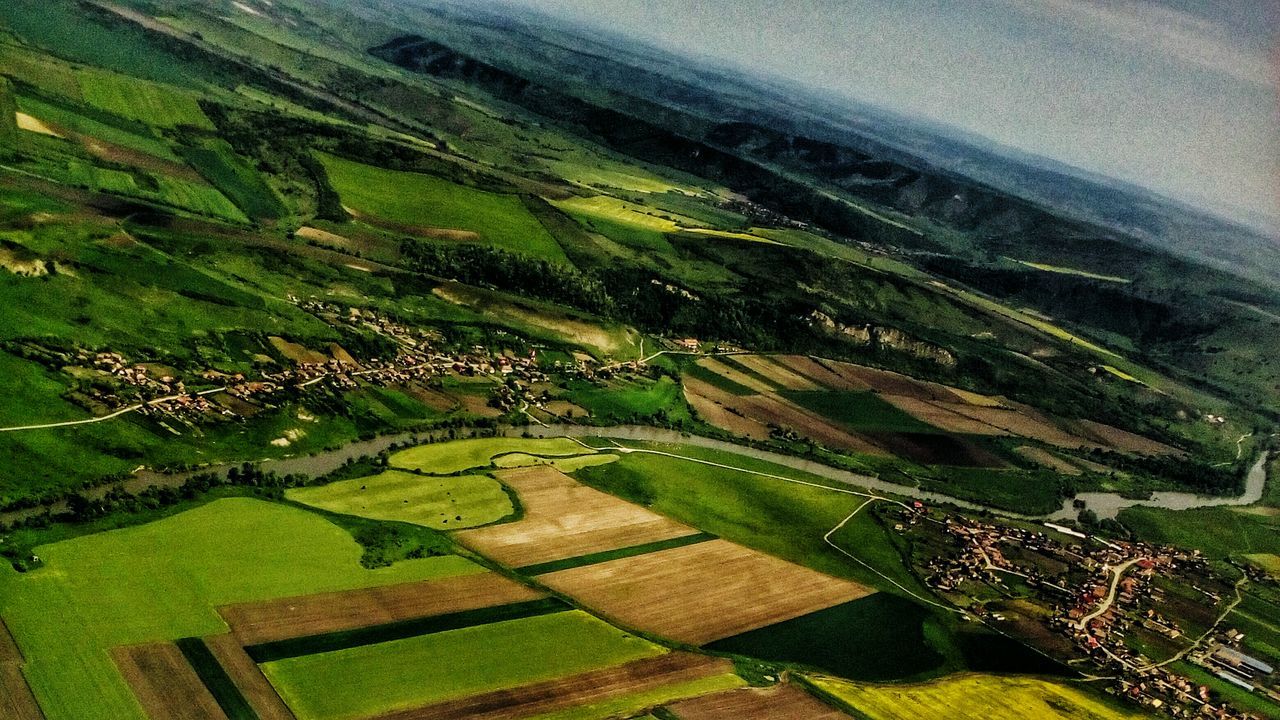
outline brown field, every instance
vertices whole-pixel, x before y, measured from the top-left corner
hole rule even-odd
[[[379,716],[378,720],[508,720],[536,716],[634,694],[672,684],[692,681],[732,672],[732,663],[725,659],[707,657],[688,653],[673,652],[660,656],[564,678],[511,689],[492,692]]]
[[[397,389],[412,397],[433,410],[444,412],[450,411],[458,407],[459,403],[455,397],[445,393],[416,383],[397,385]]]
[[[1092,442],[1060,428],[1047,417],[1032,408],[1013,403],[1007,408],[998,408],[975,406],[964,404],[946,405],[948,409],[1018,436],[1039,440],[1062,448],[1101,447],[1098,443]]]
[[[544,597],[541,593],[494,573],[481,573],[450,578],[225,606],[217,610],[244,646],[298,637],[391,623],[397,621],[524,601]]]
[[[512,567],[518,567],[693,534],[693,529],[638,506],[585,486],[550,466],[543,465],[499,471],[494,475],[516,492],[525,511],[524,516],[516,522],[456,532],[453,536],[464,545]]]
[[[732,358],[737,362],[773,382],[788,390],[815,390],[820,389],[818,385],[806,377],[788,368],[785,358],[778,357],[755,355],[739,355]]]
[[[793,371],[802,374],[819,385],[836,390],[866,390],[870,389],[866,383],[844,376],[832,370],[822,362],[807,356],[790,355],[776,357],[777,361],[784,364]]]
[[[871,591],[857,584],[831,577],[723,540],[712,541],[546,574],[539,580],[626,625],[692,644],[702,644],[796,617],[868,595]]]
[[[814,439],[831,448],[874,455],[885,455],[885,451],[862,436],[858,435],[823,417],[776,395],[735,396],[724,392],[720,397],[716,397],[726,408],[763,422],[788,427],[803,435]]]
[[[127,147],[112,143],[87,135],[76,135],[87,151],[95,156],[112,162],[129,165],[197,183],[207,184],[206,180],[189,166]]]
[[[950,409],[954,404],[937,403],[912,397],[887,394],[879,394],[880,398],[909,414],[942,430],[965,434],[988,435],[1007,435],[1009,431],[994,426],[977,419]]]
[[[502,416],[502,411],[488,404],[488,399],[477,395],[467,394],[460,394],[455,396],[461,405],[462,409],[465,413],[482,417],[493,418]]]
[[[0,620],[0,718],[16,720],[43,720],[44,717],[21,671],[23,656],[4,623]]]
[[[1074,476],[1082,473],[1081,469],[1062,458],[1042,448],[1030,446],[1019,446],[1015,451],[1023,457],[1061,474]]]
[[[875,391],[885,394],[900,395],[925,400],[944,402],[962,402],[961,398],[942,385],[920,381],[898,373],[870,368],[843,362],[823,360],[823,364],[849,382],[861,383]]]
[[[561,417],[569,416],[576,417],[585,417],[590,414],[587,410],[571,402],[563,400],[556,400],[546,403],[546,410],[553,415]]]
[[[151,720],[228,720],[226,716],[177,647],[171,643],[151,643],[149,644],[117,647],[111,651],[116,664]]]
[[[770,438],[769,428],[762,422],[733,413],[713,398],[718,396],[723,397],[724,393],[708,383],[693,377],[686,377],[683,381],[685,399],[702,420],[740,436],[761,440]]]
[[[468,241],[478,241],[482,238],[478,233],[468,230],[398,223],[364,214],[350,207],[343,205],[344,210],[353,217],[370,226],[400,234],[414,235],[428,238],[463,242]]]
[[[967,438],[953,435],[917,432],[873,432],[864,435],[893,455],[926,465],[940,465],[962,467],[999,468],[1007,465],[1002,459]]]
[[[350,247],[350,240],[344,236],[329,232],[321,229],[308,226],[304,226],[295,231],[295,236],[344,248],[345,249]]]
[[[10,720],[44,720],[44,716],[31,692],[18,664],[14,663],[0,663],[0,717]]]
[[[270,336],[268,340],[274,348],[288,359],[297,363],[325,363],[330,359],[327,355],[310,349],[298,343],[291,342],[277,336]]]
[[[783,684],[767,688],[745,688],[707,695],[682,701],[665,706],[681,720],[848,720],[849,716],[824,704],[803,690],[788,684]]]
[[[722,361],[714,358],[707,358],[698,361],[698,365],[705,369],[710,370],[732,381],[759,393],[772,393],[776,389],[761,380],[726,364]]]
[[[1182,454],[1178,449],[1148,438],[1101,423],[1088,420],[1080,420],[1078,424],[1082,426],[1084,434],[1121,451],[1147,455]]]
[[[296,720],[293,714],[286,706],[259,668],[243,649],[239,640],[233,634],[223,634],[204,638],[204,642],[258,716],[259,720]]]

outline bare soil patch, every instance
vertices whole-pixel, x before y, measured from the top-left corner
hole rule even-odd
[[[0,718],[19,720],[43,720],[44,716],[37,703],[21,670],[23,656],[4,623],[0,619]]]
[[[787,356],[777,356],[777,360],[785,365],[793,371],[803,375],[819,385],[836,390],[847,390],[852,391],[869,389],[868,385],[852,378],[843,376],[827,367],[824,363],[807,356],[789,355]]]
[[[988,435],[1008,435],[1009,431],[994,426],[972,417],[957,412],[948,408],[955,404],[938,403],[907,396],[887,394],[880,394],[880,398],[909,414],[942,430],[965,434]]]
[[[740,385],[759,393],[772,393],[775,389],[757,378],[741,371],[726,364],[722,361],[714,358],[707,358],[699,360],[697,364],[705,369],[710,370]]]
[[[291,342],[277,336],[270,336],[268,340],[274,348],[288,359],[296,363],[325,363],[329,359],[327,355],[310,349],[298,343]]]
[[[820,388],[815,383],[803,375],[790,369],[784,359],[780,357],[753,355],[740,355],[733,358],[738,362],[784,388],[791,390],[815,390]]]
[[[1082,429],[1084,434],[1105,443],[1118,450],[1145,455],[1178,455],[1182,454],[1180,450],[1170,446],[1134,433],[1101,423],[1088,420],[1082,420],[1078,422]]]
[[[867,588],[722,540],[711,541],[547,574],[540,578],[546,585],[567,594],[623,624],[692,644],[701,644],[780,622],[872,594]]]
[[[925,400],[943,402],[963,402],[960,397],[944,386],[934,383],[923,382],[901,374],[842,362],[824,361],[826,366],[848,381],[861,383],[880,393],[905,396]]]
[[[672,684],[696,680],[732,672],[732,664],[728,660],[678,652],[555,680],[473,696],[380,716],[377,720],[507,720],[530,717],[638,693]]]
[[[1081,469],[1062,458],[1042,448],[1031,446],[1020,446],[1014,450],[1020,455],[1040,465],[1065,475],[1076,476],[1082,473]]]
[[[443,579],[226,606],[218,610],[242,645],[253,645],[287,639],[384,624],[416,618],[525,601],[543,597],[541,593],[494,573],[482,573]]]
[[[153,720],[228,720],[226,716],[189,664],[177,646],[171,643],[151,643],[149,644],[117,647],[112,650],[112,655],[121,673],[128,682],[149,717]]]
[[[729,431],[739,436],[762,440],[768,439],[770,435],[769,427],[758,420],[742,416],[731,411],[714,397],[726,395],[708,383],[693,377],[685,377],[683,381],[685,398],[701,419],[715,426]]]
[[[17,127],[22,130],[59,138],[65,138],[65,135],[60,132],[51,125],[26,113],[21,112],[17,112],[15,116]]]
[[[693,534],[695,530],[656,513],[585,486],[548,465],[507,470],[495,473],[497,478],[515,490],[525,510],[524,516],[516,522],[457,532],[453,536],[463,544],[513,568]]]
[[[678,702],[666,707],[681,720],[848,720],[849,716],[824,704],[803,690],[787,683],[767,688],[745,688],[707,695]]]
[[[239,640],[232,633],[203,638],[206,645],[261,720],[295,720],[294,714],[290,711],[258,667],[244,650]]]
[[[459,401],[452,395],[415,383],[398,386],[398,389],[432,409],[441,412],[448,412],[458,407]]]

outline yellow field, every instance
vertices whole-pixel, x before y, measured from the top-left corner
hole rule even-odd
[[[1046,272],[1071,275],[1110,282],[1123,283],[1129,283],[1132,281],[1123,277],[1098,274],[1078,269],[1033,262],[1012,258],[1008,258],[1009,260],[1031,268]]]
[[[1245,556],[1247,560],[1273,577],[1280,578],[1280,555],[1270,554],[1251,554]]]
[[[32,116],[22,112],[16,112],[16,122],[19,129],[60,138],[65,137],[51,128],[42,121]]]
[[[1113,366],[1105,364],[1101,366],[1103,370],[1120,379],[1140,384],[1146,384],[1132,375],[1121,370]]]
[[[863,685],[827,678],[813,678],[817,686],[852,706],[869,720],[1022,720],[1026,718],[1041,720],[1112,720],[1144,717],[1138,713],[1126,711],[1063,683],[1053,683],[1032,678],[982,675],[965,675],[917,685]]]
[[[706,228],[704,223],[689,217],[628,202],[605,195],[600,195],[588,198],[574,198],[552,202],[555,206],[568,212],[617,223],[640,229],[664,233],[689,232],[716,237],[779,244],[772,240],[751,234]]]

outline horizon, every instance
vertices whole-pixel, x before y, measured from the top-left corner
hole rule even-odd
[[[594,26],[658,48],[797,84],[834,100],[868,105],[920,122],[974,135],[996,145],[1129,183],[1229,221],[1280,237],[1280,98],[1273,61],[1280,9],[1272,6],[1222,7],[1208,0],[1121,1],[1047,0],[1016,4],[1009,0],[977,0],[960,8],[931,0],[890,4],[881,0],[801,0],[782,9],[764,0],[692,5],[663,0],[639,8],[613,0],[508,0],[517,5],[580,25]],[[913,52],[900,51],[906,37],[916,38]]]

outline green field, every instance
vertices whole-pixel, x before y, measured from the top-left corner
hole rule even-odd
[[[1095,273],[1074,268],[1058,266],[1048,264],[1015,259],[1010,258],[1015,262],[1027,267],[1046,272],[1071,275],[1108,282],[1123,283],[1131,283],[1130,279],[1122,277]]]
[[[159,138],[141,132],[142,128],[127,129],[73,111],[58,105],[23,96],[19,98],[19,108],[36,118],[103,141],[149,154],[167,160],[178,162],[179,158],[165,142]]]
[[[566,612],[436,633],[402,640],[266,663],[263,670],[299,720],[341,720],[364,717],[488,691],[513,687],[615,665],[661,654],[665,650],[614,628],[581,611]]]
[[[879,398],[875,393],[866,391],[836,391],[830,390],[808,391],[796,391],[782,390],[779,394],[803,407],[855,430],[889,432],[929,433],[938,432],[936,428],[914,417]]]
[[[1202,550],[1207,555],[1214,558],[1223,558],[1244,554],[1280,554],[1280,518],[1254,514],[1230,508],[1209,508],[1181,511],[1136,507],[1121,511],[1118,520],[1144,540]]]
[[[321,159],[328,173],[330,181],[341,197],[344,204],[358,212],[410,227],[459,229],[477,232],[483,241],[503,249],[568,264],[568,260],[555,240],[526,209],[517,196],[501,195],[456,184],[443,179],[423,174],[387,170],[328,155],[322,155]]]
[[[120,644],[208,635],[227,631],[213,608],[225,604],[381,585],[482,571],[478,566],[454,556],[407,561],[373,571],[360,567],[361,549],[346,531],[307,511],[248,499],[225,499],[146,525],[72,539],[36,549],[45,566],[24,574],[0,568],[0,613],[27,658],[26,675],[49,720],[76,720],[99,717],[143,720],[142,711],[105,651]]]
[[[681,385],[669,377],[664,376],[656,380],[641,379],[629,382],[615,382],[603,387],[587,383],[571,383],[568,399],[587,410],[597,419],[617,424],[639,421],[657,416],[666,420],[678,420],[691,418],[685,402]]]
[[[746,681],[734,674],[727,673],[700,679],[675,683],[643,692],[586,704],[560,711],[535,716],[534,720],[602,720],[614,718],[630,718],[643,710],[681,699],[734,689],[746,686]],[[656,720],[654,715],[635,716],[634,720]]]
[[[459,476],[435,478],[393,470],[375,476],[341,481],[322,486],[290,489],[286,493],[287,499],[333,512],[373,519],[406,522],[442,530],[473,527],[498,521],[514,512],[511,500],[498,482],[486,476]]]
[[[1069,685],[1030,678],[1019,678],[982,675],[965,675],[919,685],[864,685],[826,678],[815,678],[811,681],[822,690],[855,709],[861,717],[870,720],[1022,720],[1030,717],[1039,720],[1120,720],[1147,716],[1116,706],[1110,701],[1095,697]]]
[[[87,104],[125,118],[160,127],[188,126],[213,131],[214,126],[201,110],[196,96],[186,91],[121,75],[92,70],[84,70],[79,73],[82,97]]]
[[[548,465],[554,467],[562,472],[571,473],[584,467],[606,464],[614,461],[619,457],[614,454],[606,453],[590,454],[564,458],[548,458],[522,453],[504,454],[494,459],[494,466],[501,468],[528,467],[538,465]]]
[[[481,438],[444,443],[426,444],[400,451],[391,456],[390,462],[391,466],[439,475],[447,475],[475,468],[486,468],[492,465],[496,456],[513,453],[551,457],[555,456],[568,457],[581,455],[588,452],[581,444],[567,438],[530,439],[526,438]]]
[[[189,146],[179,148],[183,158],[208,181],[231,200],[246,215],[253,218],[275,219],[285,214],[285,209],[280,199],[257,172],[246,164],[224,143],[217,143],[210,146],[193,147]]]

